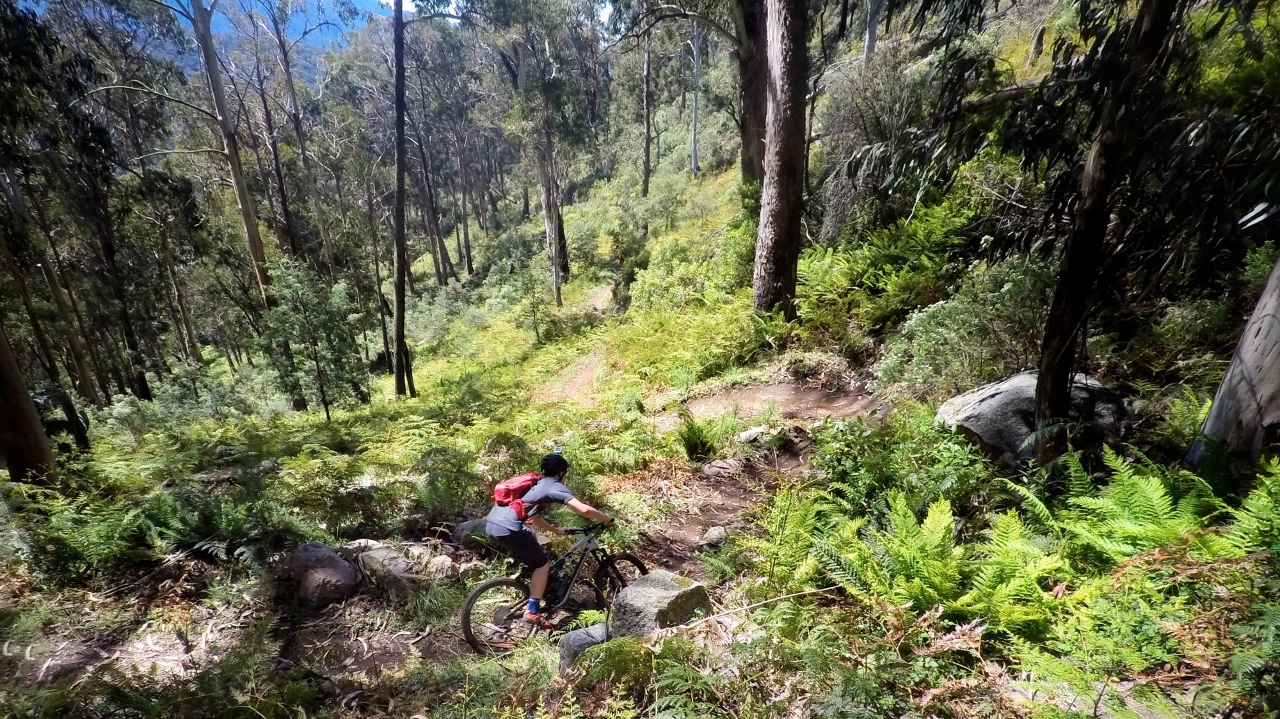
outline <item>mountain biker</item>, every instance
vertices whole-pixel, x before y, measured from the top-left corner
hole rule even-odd
[[[528,622],[545,627],[549,621],[541,613],[541,600],[547,586],[550,570],[548,557],[525,522],[545,531],[563,536],[568,532],[551,524],[540,515],[553,503],[566,505],[578,514],[609,527],[614,521],[610,516],[578,500],[561,481],[569,468],[568,462],[559,454],[553,453],[543,457],[540,464],[541,478],[521,498],[527,510],[527,519],[522,523],[512,507],[495,504],[486,517],[486,534],[532,572],[528,603],[524,618]]]

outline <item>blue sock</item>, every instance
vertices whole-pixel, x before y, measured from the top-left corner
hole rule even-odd
[[[528,598],[527,611],[530,614],[538,614],[539,610],[540,600],[535,598]]]

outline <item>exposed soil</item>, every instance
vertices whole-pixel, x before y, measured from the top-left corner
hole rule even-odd
[[[750,420],[772,410],[781,419],[815,421],[828,418],[839,419],[861,416],[882,407],[881,401],[868,393],[843,390],[833,392],[791,383],[776,383],[729,388],[688,400],[685,404],[696,419],[704,419],[734,412],[741,418]],[[655,427],[661,431],[671,431],[679,422],[674,411],[667,411],[654,416]]]
[[[603,353],[598,348],[571,365],[539,388],[534,394],[534,400],[551,403],[567,399],[575,401],[587,407],[595,406],[594,395],[589,391],[604,361]]]

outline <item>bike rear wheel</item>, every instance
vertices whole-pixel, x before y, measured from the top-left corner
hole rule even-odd
[[[476,587],[466,599],[461,610],[461,627],[465,640],[480,654],[503,653],[511,650],[522,640],[532,635],[536,628],[523,618],[529,595],[528,585],[518,580],[509,578],[497,578],[485,582]]]
[[[595,587],[600,599],[606,606],[612,603],[620,591],[640,576],[646,575],[648,571],[643,561],[635,555],[627,552],[622,552],[609,555],[603,560],[594,577]]]

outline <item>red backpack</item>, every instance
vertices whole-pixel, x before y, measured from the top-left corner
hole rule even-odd
[[[530,472],[515,476],[498,483],[494,488],[494,502],[500,506],[509,506],[514,512],[520,521],[526,521],[528,517],[528,510],[521,497],[543,478],[540,472]]]

